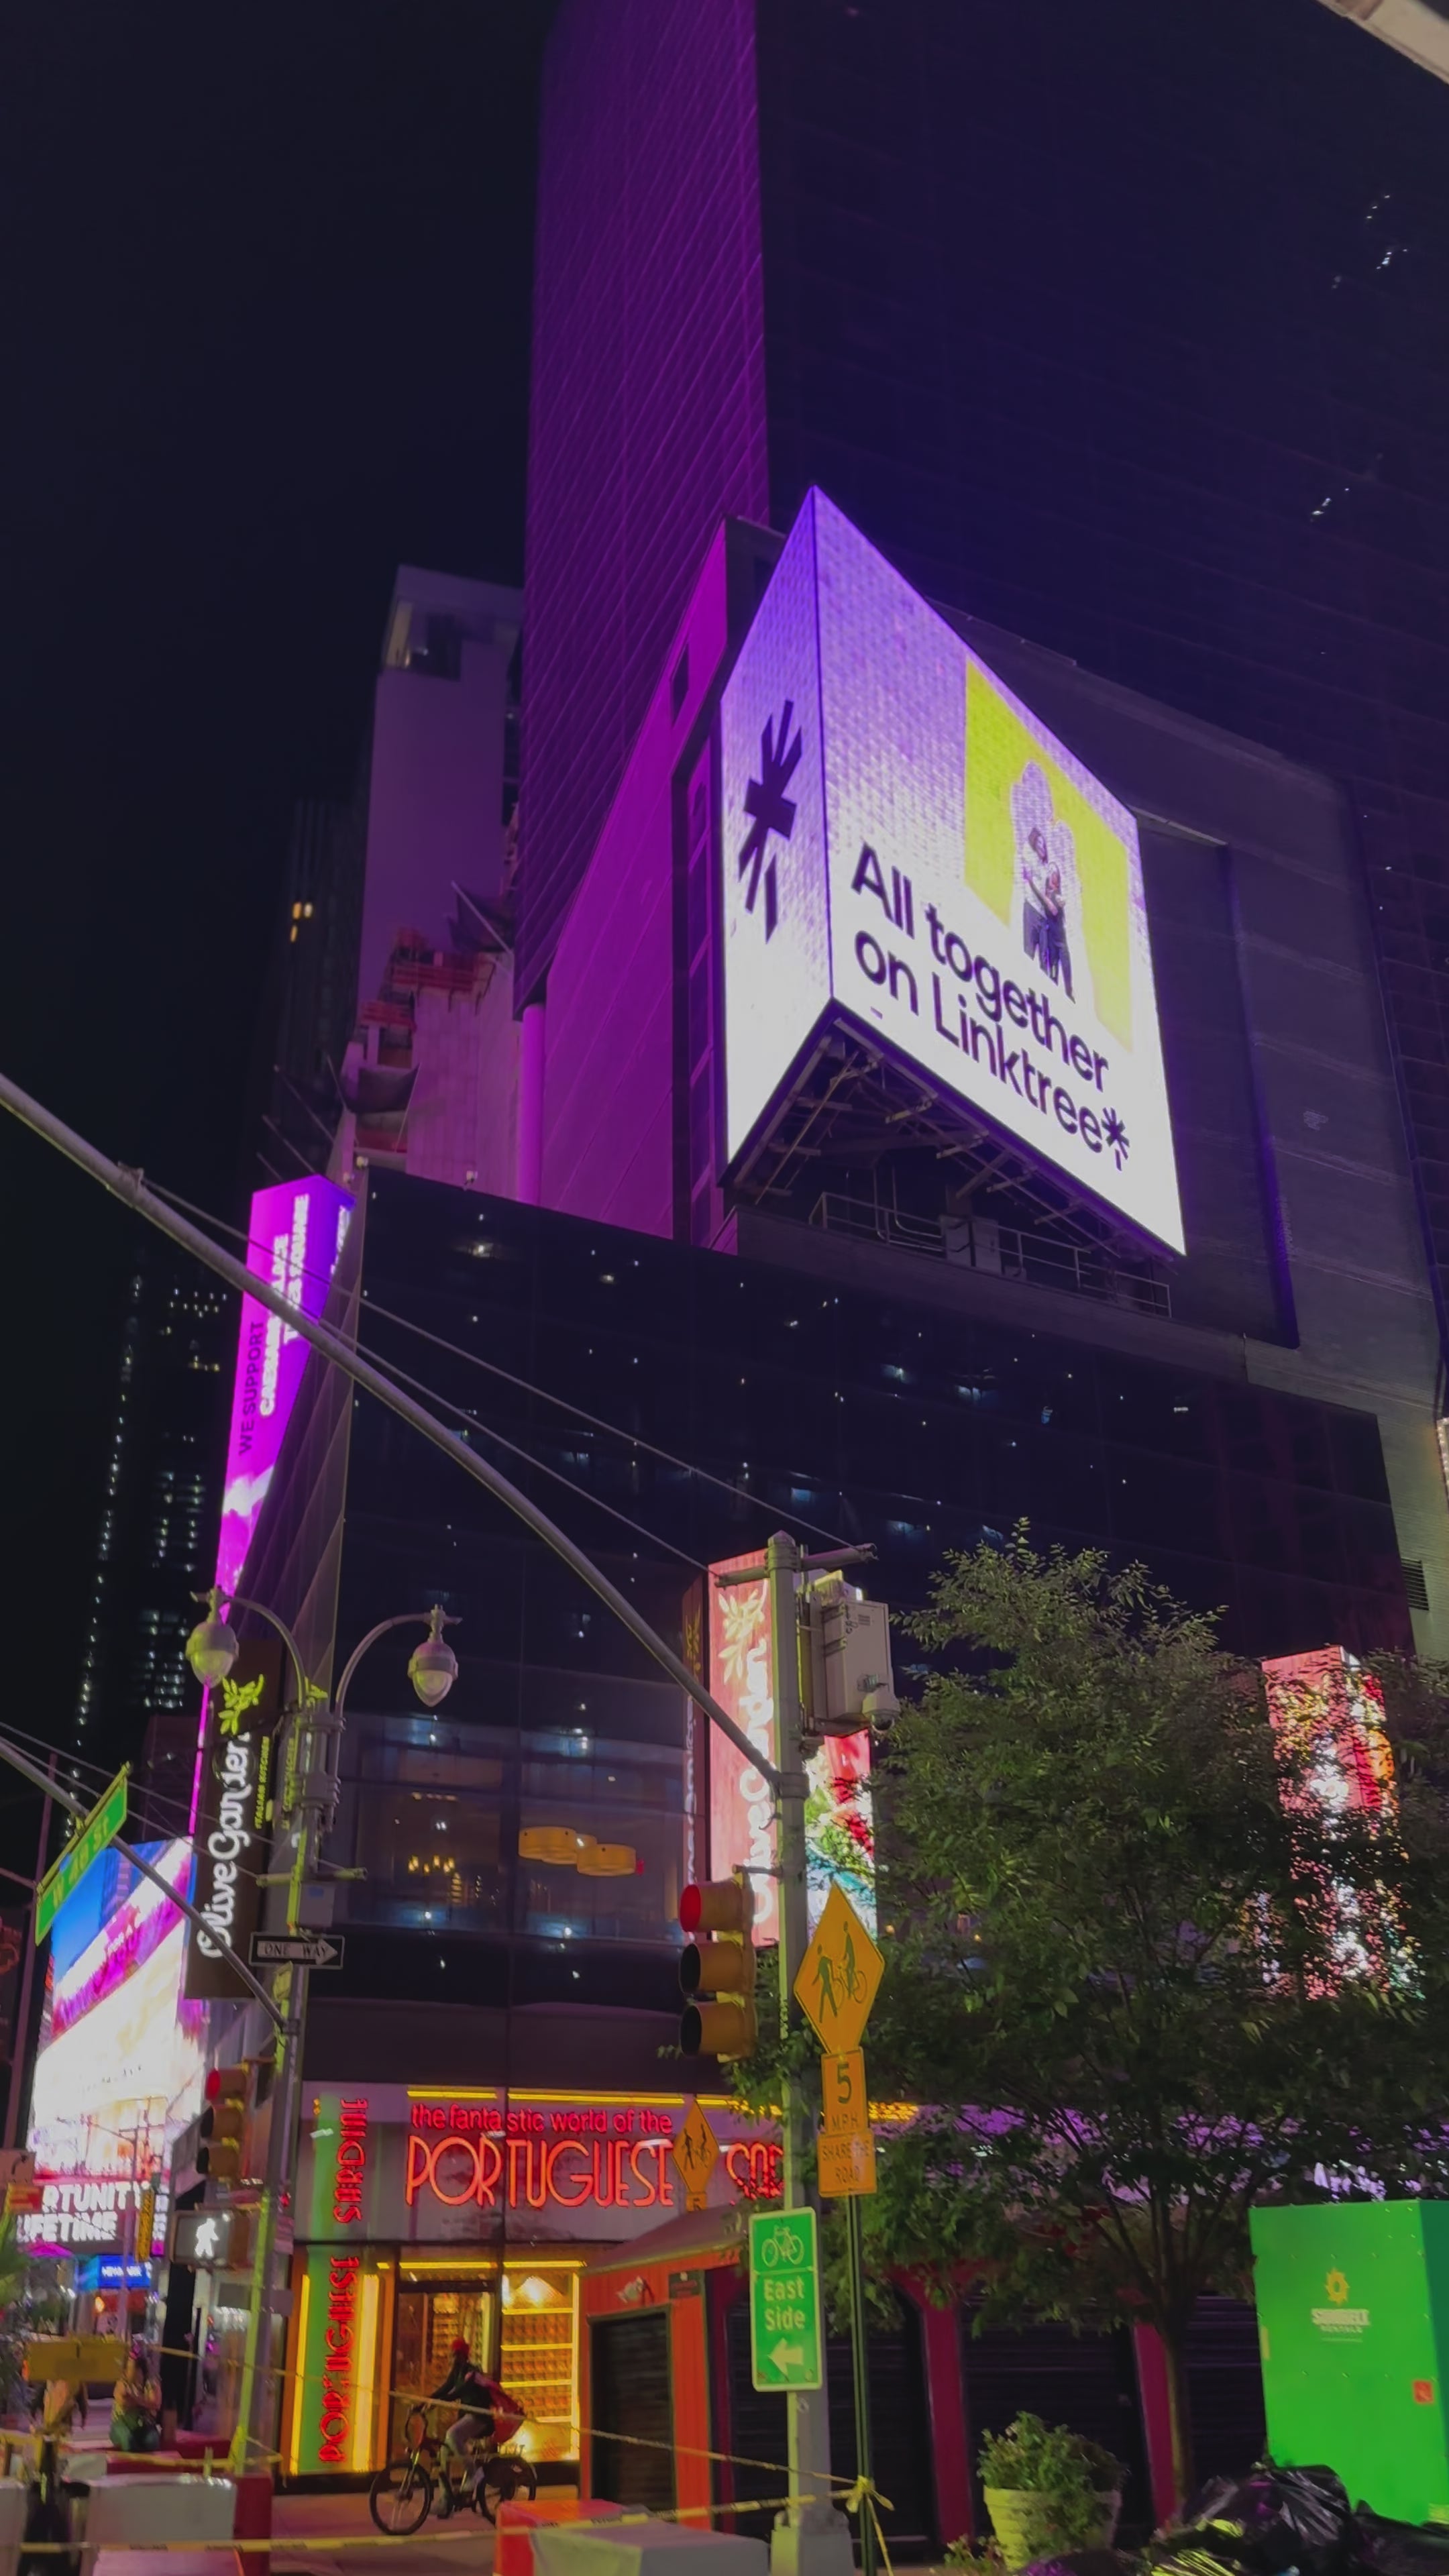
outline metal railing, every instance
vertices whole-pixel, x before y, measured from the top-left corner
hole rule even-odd
[[[873,1240],[1008,1280],[1060,1289],[1145,1315],[1171,1319],[1171,1299],[1168,1284],[1147,1269],[1131,1270],[1115,1265],[1106,1251],[1037,1235],[985,1218],[964,1216],[933,1219],[833,1193],[823,1193],[811,1213],[811,1223],[827,1231]]]

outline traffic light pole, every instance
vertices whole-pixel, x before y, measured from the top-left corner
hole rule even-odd
[[[766,1563],[771,1625],[779,1810],[779,1987],[782,2036],[799,2017],[793,1989],[809,1943],[803,1727],[800,1681],[800,1601],[804,1560],[793,1538],[779,1532],[768,1541]],[[772,2576],[852,2576],[853,2552],[848,2524],[832,2503],[828,2389],[790,2391],[786,2398],[790,2505],[777,2521],[772,2539]],[[783,2197],[785,2209],[818,2205],[818,2195],[807,2179],[815,2126],[814,2108],[798,2075],[785,2078],[782,2103]]]
[[[339,1371],[412,1427],[504,1505],[573,1570],[761,1777],[780,1803],[779,1861],[782,1874],[780,1965],[783,2022],[793,2012],[793,1984],[808,1938],[798,1646],[799,1551],[787,1536],[770,1541],[768,1562],[775,1635],[777,1762],[768,1759],[677,1654],[582,1550],[494,1465],[346,1341],[290,1301],[265,1274],[253,1272],[148,1189],[141,1174],[113,1162],[2,1073],[0,1104],[234,1289],[273,1313]],[[278,2212],[292,2176],[306,1972],[294,1969],[284,2008],[238,1959],[237,1973],[277,2026],[275,2095],[256,2254],[238,2439],[265,2457],[270,2451],[269,2380],[258,2360],[263,2313],[270,2319]],[[853,2576],[849,2528],[829,2502],[828,2412],[824,2393],[790,2400],[791,2507],[772,2541],[775,2576]],[[798,2082],[787,2083],[784,2121],[786,2198],[802,2186],[813,2115]],[[296,1834],[292,1872],[293,1903],[316,1864],[319,1812],[306,1804]],[[305,1688],[296,1726],[333,1740],[341,1718],[309,1701]],[[2,1746],[3,1755],[44,1785],[44,1777]],[[202,1918],[167,1889],[193,1924]],[[158,1874],[136,1855],[137,1866],[150,1878]],[[314,1766],[298,1764],[304,1784]]]

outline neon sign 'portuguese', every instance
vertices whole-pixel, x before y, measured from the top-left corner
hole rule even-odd
[[[675,2206],[669,2138],[561,2138],[449,2134],[436,2138],[409,2133],[404,2197],[410,2210],[425,2191],[444,2206],[495,2208],[503,2191],[509,2210],[586,2207],[644,2209]],[[723,2158],[736,2188],[746,2196],[764,2198],[778,2193],[780,2150],[775,2144],[731,2142]]]

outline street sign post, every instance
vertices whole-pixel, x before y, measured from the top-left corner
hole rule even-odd
[[[758,2390],[819,2390],[824,2384],[817,2218],[812,2208],[766,2211],[749,2220],[752,2364],[753,2386]]]
[[[858,2049],[884,1972],[884,1960],[874,1941],[837,1882],[831,1889],[819,1925],[807,1949],[794,1984],[794,1993],[826,2053],[849,2053]]]
[[[252,1933],[249,1943],[249,1964],[253,1969],[265,1966],[304,1965],[312,1969],[340,1969],[344,1964],[345,1938],[319,1930],[292,1933]]]
[[[37,1887],[34,1912],[34,1938],[37,1944],[44,1938],[62,1904],[72,1894],[92,1864],[126,1824],[129,1766],[125,1764]]]
[[[875,2153],[861,2040],[884,1973],[884,1958],[836,1882],[795,1980],[794,1993],[822,2045],[822,2132],[817,2141],[817,2173],[821,2194],[845,2202],[851,2306],[852,2368],[858,2474],[868,2482],[873,2466],[868,2370],[861,2199],[877,2190]],[[861,2511],[860,2528],[862,2576],[876,2576],[875,2528],[870,2513]]]
[[[671,2156],[685,2186],[687,2210],[696,2211],[706,2208],[708,2182],[720,2152],[717,2138],[701,2106],[695,2099],[671,2147]]]

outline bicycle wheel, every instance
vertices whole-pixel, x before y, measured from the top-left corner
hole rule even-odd
[[[432,2481],[427,2463],[414,2452],[392,2461],[375,2475],[369,2491],[370,2513],[377,2528],[385,2534],[405,2536],[417,2531],[428,2516],[432,2500]]]
[[[491,2522],[495,2521],[498,2506],[521,2497],[530,2503],[536,2497],[538,2483],[533,2465],[522,2457],[508,2454],[495,2454],[489,2458],[475,2490],[474,2499],[476,2509]]]

